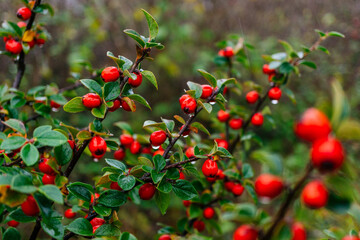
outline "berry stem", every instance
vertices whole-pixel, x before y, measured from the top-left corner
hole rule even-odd
[[[25,62],[25,54],[23,50],[20,53],[19,58],[17,62],[17,73],[14,81],[12,87],[18,89],[20,85],[22,79],[25,72],[26,67]],[[31,29],[36,16],[36,12],[32,11],[41,3],[41,0],[36,0],[32,10],[31,16],[28,23],[27,22],[26,31],[27,31]]]
[[[293,188],[289,190],[288,194],[286,198],[280,207],[270,227],[264,235],[260,237],[260,240],[266,240],[271,239],[273,233],[278,225],[282,220],[286,214],[289,208],[295,199],[297,198],[299,191],[309,177],[313,170],[314,169],[310,161],[306,167],[306,169],[304,175],[298,180]]]

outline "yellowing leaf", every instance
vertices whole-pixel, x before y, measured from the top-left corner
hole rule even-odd
[[[29,42],[33,41],[34,37],[36,36],[36,32],[35,32],[31,30],[29,30],[25,31],[25,32],[22,39],[23,42]]]

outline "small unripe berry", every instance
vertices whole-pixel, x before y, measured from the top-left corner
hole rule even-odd
[[[203,210],[203,214],[204,218],[209,219],[213,218],[214,214],[215,216],[215,211],[212,207],[208,207]]]
[[[217,117],[220,122],[224,122],[228,121],[230,117],[230,113],[227,113],[229,112],[223,110],[219,110],[217,114]]]
[[[110,189],[121,191],[123,190],[119,185],[117,182],[111,182],[110,187]]]
[[[323,207],[327,204],[328,196],[328,192],[326,188],[322,182],[320,181],[314,180],[316,181],[309,182],[304,188],[301,195],[301,199],[304,204],[308,207],[312,209],[317,209]]]
[[[89,149],[93,156],[93,157],[100,158],[106,153],[107,146],[106,142],[102,137],[98,136],[95,136],[90,140],[89,145]]]
[[[330,122],[326,115],[317,109],[313,108],[310,108],[304,112],[300,120],[295,126],[295,132],[297,136],[307,141],[313,142],[318,139],[322,138],[326,138],[330,133],[331,131],[331,127]]]
[[[234,118],[229,121],[229,125],[232,129],[236,130],[241,128],[243,124],[243,119],[239,118]]]
[[[100,106],[102,102],[100,96],[94,93],[88,93],[82,97],[82,102],[85,107],[90,108],[96,108]]]
[[[16,228],[19,224],[20,223],[14,220],[11,220],[7,222],[7,224],[8,226]]]
[[[151,183],[147,183],[143,185],[139,188],[139,195],[141,199],[145,200],[149,200],[154,196],[156,189],[156,187]]]
[[[135,141],[131,144],[130,148],[130,152],[133,154],[137,154],[140,153],[141,148],[141,144],[137,141]]]
[[[189,158],[190,158],[194,156],[194,148],[193,147],[189,147],[185,152],[185,155]]]
[[[232,191],[232,193],[236,196],[241,196],[244,191],[244,187],[239,183],[236,183],[233,187],[231,191]]]
[[[253,226],[247,225],[243,225],[241,226],[235,230],[233,237],[233,240],[257,240],[258,236],[257,230],[252,227]]]
[[[225,48],[223,54],[224,57],[229,58],[233,56],[234,56],[234,52],[232,47],[229,46]]]
[[[135,88],[141,85],[142,81],[142,74],[139,72],[135,72],[134,74],[136,75],[136,79],[135,80],[131,78],[128,79],[128,83],[133,87]]]
[[[248,92],[246,95],[246,101],[251,104],[252,104],[258,101],[259,97],[259,93],[256,91],[255,90]]]
[[[159,146],[165,142],[167,138],[167,136],[165,132],[166,131],[160,130],[153,132],[150,136],[150,143],[154,146]]]
[[[41,46],[47,41],[45,39],[41,38],[40,38],[37,36],[35,40],[37,45]]]
[[[67,209],[64,214],[65,217],[69,219],[71,219],[75,217],[76,215],[76,213],[71,210],[73,209]]]
[[[189,200],[183,200],[183,204],[185,207],[189,207],[191,205],[191,201]]]
[[[17,13],[17,17],[20,19],[24,20],[24,21],[28,20],[31,16],[32,13],[30,9],[26,7],[21,7],[23,8],[18,9]]]
[[[117,150],[114,152],[114,157],[115,159],[120,161],[124,159],[125,155],[125,151],[121,148]]]
[[[202,85],[202,93],[201,98],[203,99],[207,99],[211,96],[213,92],[213,88],[209,85]]]
[[[251,121],[251,123],[255,126],[261,126],[263,124],[264,118],[262,114],[260,113],[256,113],[252,116]]]
[[[217,176],[216,175],[218,171],[218,166],[216,162],[212,160],[208,159],[203,163],[202,167],[202,171],[205,177],[209,177],[213,178]]]
[[[222,147],[226,149],[228,149],[229,145],[229,144],[226,140],[222,139],[215,139],[216,143],[217,141],[218,147]]]
[[[171,236],[166,234],[165,235],[161,235],[158,240],[171,240]]]
[[[117,80],[120,76],[120,73],[117,67],[105,67],[101,73],[101,76],[105,83],[106,82],[113,82]]]
[[[302,223],[298,222],[297,222],[293,224],[291,230],[292,236],[291,240],[306,240],[307,238],[307,236],[305,228]]]
[[[110,108],[107,109],[111,112],[113,112],[120,108],[121,104],[121,100],[119,99],[115,99],[113,102],[113,106]]]
[[[276,72],[276,70],[274,69],[270,69],[268,64],[264,64],[262,69],[264,74],[271,75],[271,74],[275,74]]]
[[[44,174],[42,178],[42,183],[45,185],[51,184],[55,184],[55,181],[56,175],[52,175]]]
[[[344,150],[341,143],[337,140],[333,138],[323,138],[325,139],[320,139],[314,142],[312,146],[311,153],[311,161],[315,168],[316,168],[321,172],[329,172],[334,171],[340,168],[344,161]]]
[[[262,174],[256,179],[255,184],[255,190],[258,196],[263,197],[274,198],[276,197],[282,192],[283,188],[283,182],[281,178],[270,174]]]
[[[191,114],[191,113],[195,112],[197,105],[196,100],[194,98],[190,97],[188,98],[187,98],[183,101],[181,105],[181,109],[187,114]]]
[[[34,216],[38,215],[39,211],[39,208],[33,196],[31,195],[29,195],[26,200],[26,201],[21,204],[21,208],[25,215],[30,216]]]
[[[40,160],[39,167],[40,172],[50,175],[55,175],[56,173],[54,169],[48,164],[49,160],[50,159],[44,158]]]
[[[205,226],[204,222],[200,220],[196,220],[195,222],[194,220],[193,227],[193,228],[200,232],[204,231],[205,227]]]
[[[282,92],[280,88],[278,87],[274,87],[270,89],[268,93],[268,97],[272,100],[279,100],[281,98]]]
[[[127,134],[122,134],[120,137],[120,141],[121,145],[125,146],[125,147],[129,148],[134,140],[132,136]]]
[[[6,51],[7,51],[11,53],[16,55],[20,53],[21,53],[22,49],[22,47],[21,43],[13,39],[10,39],[6,41],[5,46]]]

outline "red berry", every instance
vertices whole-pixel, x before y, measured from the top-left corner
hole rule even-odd
[[[226,149],[228,149],[229,145],[229,144],[226,140],[222,139],[215,139],[216,143],[217,141],[218,147],[222,147]]]
[[[202,85],[202,93],[201,98],[203,99],[207,99],[211,96],[213,92],[213,88],[209,85]]]
[[[101,76],[105,83],[106,82],[113,82],[117,80],[120,76],[120,73],[117,67],[107,67],[102,71]]]
[[[73,140],[69,140],[67,141],[71,148],[74,150],[75,146],[75,141]]]
[[[220,51],[219,49],[218,55],[224,57],[224,50],[222,48]]]
[[[185,152],[185,155],[189,158],[190,158],[194,156],[194,148],[193,147],[189,147]]]
[[[182,136],[186,137],[190,134],[190,130],[188,127],[182,134]],[[182,130],[185,125],[182,125],[180,129],[180,132]]]
[[[38,38],[38,35],[35,40],[37,45],[41,46],[42,45],[44,44],[46,40],[42,38]]]
[[[40,172],[50,175],[55,175],[56,173],[54,169],[48,164],[49,160],[50,159],[44,158],[40,160],[39,167]]]
[[[26,200],[26,201],[21,204],[22,211],[23,211],[25,215],[30,216],[34,216],[38,215],[39,211],[38,205],[37,204],[33,196],[31,195],[29,195]]]
[[[204,231],[205,227],[205,226],[204,222],[200,220],[196,220],[195,222],[194,220],[193,227],[193,228],[200,232]]]
[[[225,178],[225,175],[221,169],[218,169],[218,171],[216,177],[217,179],[221,180]]]
[[[312,146],[311,153],[311,161],[315,168],[319,169],[320,172],[328,172],[336,170],[340,168],[344,161],[344,156],[345,154],[341,142],[333,138],[323,138],[325,139],[320,139],[314,142]]]
[[[270,174],[262,174],[256,179],[255,184],[255,190],[258,196],[263,197],[274,198],[278,196],[282,191],[284,186],[283,187],[283,182],[281,178]]]
[[[194,98],[190,97],[188,98],[187,98],[183,101],[181,105],[181,109],[187,114],[191,114],[191,113],[195,112],[197,105],[196,100]]]
[[[264,64],[262,69],[264,74],[270,75],[271,74],[275,74],[276,72],[276,70],[274,69],[270,69],[268,64]]]
[[[25,21],[21,21],[17,23],[18,27],[22,28],[27,26],[27,23],[23,22]]]
[[[123,190],[118,184],[117,182],[111,182],[110,187],[110,189],[121,191]]]
[[[341,239],[344,240],[360,240],[360,238],[356,236],[347,235],[349,236],[345,236],[345,237]]]
[[[229,125],[232,129],[236,130],[241,128],[243,124],[243,119],[239,118],[234,118],[229,121]]]
[[[295,132],[297,136],[307,141],[313,142],[318,139],[322,138],[326,138],[330,133],[331,131],[331,127],[330,122],[326,115],[317,109],[313,108],[310,108],[304,112],[300,120],[296,125],[295,128]]]
[[[325,206],[327,204],[328,196],[328,192],[326,188],[322,182],[320,181],[315,180],[307,184],[304,188],[301,195],[301,199],[304,204],[308,207],[314,209],[320,208]]]
[[[17,13],[17,17],[25,21],[29,19],[31,17],[32,13],[30,9],[26,7],[21,7],[23,8],[18,9]]]
[[[261,126],[263,124],[264,118],[262,114],[260,113],[256,113],[252,116],[251,121],[251,123],[255,126]]]
[[[179,170],[179,179],[185,180],[183,179],[185,179],[185,177],[184,173]]]
[[[171,240],[171,236],[166,234],[165,235],[161,235],[158,240]]]
[[[95,234],[96,230],[102,225],[95,225],[97,226],[93,226],[93,234]]]
[[[34,47],[36,42],[35,42],[34,38],[32,41],[28,42],[26,42],[30,48],[33,48]]]
[[[14,220],[11,220],[7,222],[7,224],[8,226],[16,228],[19,224],[20,223]]]
[[[115,99],[113,102],[113,106],[107,110],[111,111],[109,112],[113,112],[120,108],[121,104],[121,100],[119,99]]]
[[[125,151],[121,148],[117,150],[114,152],[114,157],[115,159],[120,161],[124,159],[125,155]]]
[[[236,196],[241,196],[244,191],[244,187],[239,183],[236,183],[233,187],[231,191],[232,191],[232,193]]]
[[[257,230],[252,227],[253,226],[247,225],[243,225],[241,226],[235,230],[233,237],[233,240],[257,240],[258,236]]]
[[[142,81],[142,74],[139,72],[135,72],[134,74],[136,75],[136,79],[135,80],[131,78],[128,79],[128,83],[133,87],[135,88],[141,85]]]
[[[225,95],[228,91],[229,89],[226,85],[223,90],[223,95]]]
[[[216,162],[212,160],[208,159],[203,163],[202,167],[202,171],[205,177],[212,177],[212,178],[216,177],[216,175],[218,171],[218,166]]]
[[[93,227],[93,233],[95,233],[95,232],[101,225],[105,224],[105,220],[101,218],[95,218],[91,220],[90,223]]]
[[[61,105],[52,100],[51,99],[50,104],[51,108],[56,108],[56,109],[61,107]]]
[[[156,189],[156,187],[151,183],[147,183],[143,185],[139,188],[139,195],[141,199],[145,200],[149,200],[154,196]]]
[[[93,195],[91,195],[91,199],[90,203],[92,204],[94,201],[96,199],[100,197],[100,194],[96,193]],[[94,196],[95,194],[95,198]]]
[[[121,103],[121,105],[124,110],[130,112],[128,111],[132,111],[129,105],[126,101],[122,100]],[[136,106],[133,100],[131,100],[131,104],[133,108],[133,111],[136,111]]]
[[[158,150],[153,153],[153,156],[158,155],[163,155],[165,151],[163,151],[165,150],[160,147]]]
[[[225,48],[223,53],[224,57],[229,58],[233,56],[234,56],[234,52],[232,47],[229,46]]]
[[[268,97],[272,100],[279,100],[281,98],[282,92],[280,88],[278,87],[274,87],[270,89],[268,93]]]
[[[268,82],[272,82],[273,76],[274,78],[276,74],[269,74],[268,77]]]
[[[130,151],[132,154],[136,154],[140,153],[141,148],[141,144],[137,141],[133,141],[133,142],[130,147]]]
[[[64,214],[65,217],[69,219],[71,219],[75,217],[76,215],[76,213],[71,210],[73,209],[67,209]]]
[[[121,145],[122,145],[128,148],[130,147],[134,140],[132,136],[127,134],[122,134],[120,137],[120,141]]]
[[[182,105],[185,100],[189,98],[191,98],[191,96],[187,94],[183,95],[179,98],[179,104]]]
[[[221,110],[219,110],[217,114],[217,117],[220,122],[225,122],[229,120],[230,116],[230,115],[227,111]]]
[[[6,51],[10,52],[11,53],[16,55],[20,53],[22,51],[22,47],[21,43],[13,39],[10,39],[6,41],[5,46]]]
[[[90,140],[89,145],[89,149],[92,154],[93,157],[100,158],[106,153],[107,147],[106,141],[101,137],[99,136],[95,136]]]
[[[217,179],[216,177],[206,177],[206,180],[211,183],[215,182]]]
[[[143,154],[151,154],[152,152],[152,147],[148,146],[149,147],[144,147],[141,152]]]
[[[51,184],[55,184],[55,181],[56,175],[52,175],[44,174],[42,178],[42,183],[45,185]]]
[[[251,104],[252,104],[258,101],[259,97],[259,93],[256,91],[255,90],[248,92],[246,95],[246,101]]]
[[[88,93],[82,97],[82,102],[85,107],[90,108],[95,108],[99,107],[102,103],[100,96],[94,93]]]
[[[291,230],[292,235],[292,239],[290,240],[306,240],[307,238],[307,236],[305,228],[302,223],[298,222],[297,222],[293,224]]]
[[[183,200],[183,204],[185,207],[189,207],[191,205],[191,201],[189,200]]]
[[[213,208],[212,207],[208,207],[203,210],[203,214],[204,218],[209,219],[213,218],[213,217],[215,214],[215,212]]]
[[[160,130],[153,132],[150,136],[150,143],[154,146],[159,146],[165,142],[167,138],[167,136],[165,132],[166,131]]]

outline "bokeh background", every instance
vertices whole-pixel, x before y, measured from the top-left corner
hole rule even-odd
[[[135,114],[119,111],[103,122],[112,129],[112,123],[118,121],[129,121],[135,130],[141,132],[142,123],[148,119],[159,121],[161,117],[170,118],[175,114],[179,114],[180,108],[177,101],[188,81],[205,83],[195,69],[204,68],[211,72],[218,49],[216,43],[227,38],[231,34],[238,34],[255,47],[253,51],[248,49],[249,69],[239,67],[240,74],[238,81],[252,80],[261,85],[266,85],[267,79],[261,72],[261,67],[264,62],[260,55],[273,53],[283,50],[277,39],[286,40],[299,50],[304,45],[309,47],[318,37],[314,29],[338,31],[346,35],[346,39],[332,38],[323,43],[330,51],[330,55],[320,52],[308,58],[318,64],[317,70],[304,70],[301,77],[293,76],[288,87],[295,93],[297,102],[293,104],[288,98],[283,98],[281,104],[271,107],[276,125],[276,129],[268,125],[259,132],[265,143],[276,135],[278,140],[269,142],[267,147],[273,151],[283,153],[295,151],[301,152],[306,148],[302,145],[295,147],[296,140],[292,132],[292,126],[296,118],[306,107],[317,106],[331,116],[332,92],[330,83],[334,78],[341,83],[348,101],[352,118],[359,119],[360,87],[360,0],[296,0],[292,1],[284,0],[182,0],[144,0],[140,1],[118,0],[49,0],[55,11],[55,16],[39,16],[39,21],[44,22],[52,38],[41,48],[36,48],[26,57],[27,69],[21,88],[25,90],[37,85],[48,84],[54,82],[61,88],[72,84],[67,82],[77,76],[88,78],[89,74],[78,62],[82,60],[88,60],[94,68],[102,68],[114,64],[106,55],[107,51],[126,56],[131,59],[135,59],[135,42],[122,32],[127,27],[146,35],[147,24],[140,9],[144,8],[156,17],[160,27],[158,40],[166,46],[162,51],[154,50],[152,56],[156,60],[142,64],[142,68],[153,71],[159,83],[159,92],[146,82],[135,91],[148,99],[153,109],[152,112],[139,105]],[[157,231],[156,222],[164,222],[174,226],[178,217],[185,215],[178,201],[178,207],[169,211],[165,217],[161,216],[158,210],[146,205],[141,209],[127,205],[120,212],[120,218],[124,218],[124,229],[135,234],[141,239],[147,239]],[[71,180],[91,181],[100,172],[99,163],[93,163],[88,159],[84,159],[79,165]],[[0,56],[0,82],[10,84],[15,75],[16,68],[9,58]],[[4,1],[0,2],[0,20],[16,20],[15,10],[21,5],[21,1]],[[89,118],[79,114],[73,114],[70,119],[61,111],[54,116],[74,125],[87,126]],[[212,125],[206,114],[200,116],[201,121],[211,129]],[[359,145],[352,145],[353,151],[358,151]]]

